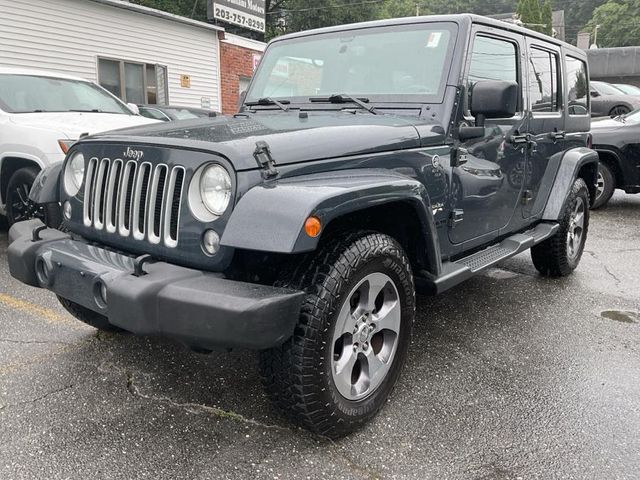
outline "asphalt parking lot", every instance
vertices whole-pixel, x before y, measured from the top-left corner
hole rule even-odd
[[[590,235],[581,266],[573,276],[556,282],[538,276],[525,253],[437,298],[420,297],[415,335],[406,370],[388,405],[374,421],[358,433],[334,443],[291,428],[272,409],[263,394],[256,372],[256,356],[250,352],[195,354],[167,341],[101,333],[76,321],[63,311],[52,294],[24,286],[10,278],[6,264],[7,227],[0,228],[0,479],[151,478],[155,479],[234,478],[471,478],[475,479],[550,478],[637,478],[640,467],[640,259],[640,196],[616,194],[607,208],[593,213]]]

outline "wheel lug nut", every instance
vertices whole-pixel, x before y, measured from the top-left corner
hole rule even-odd
[[[353,346],[353,350],[356,351],[358,350],[358,343],[354,343]]]
[[[363,350],[367,350],[369,348],[369,344],[366,342],[364,343],[363,344]]]

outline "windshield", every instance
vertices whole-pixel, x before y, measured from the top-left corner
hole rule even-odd
[[[51,77],[10,74],[0,74],[0,107],[10,113],[49,112],[57,112],[80,111],[114,113],[131,115],[130,111],[113,97],[97,86],[89,82]]]
[[[628,114],[623,116],[625,123],[629,123],[636,124],[640,123],[640,109],[633,111]]]
[[[632,95],[640,95],[640,88],[636,86],[627,84],[615,84],[614,86],[622,91],[627,94]]]
[[[183,108],[177,108],[171,110],[174,117],[179,120],[201,118],[209,116],[208,112]]]
[[[269,47],[262,61],[246,98],[246,102],[256,102],[262,98],[289,99],[292,103],[308,102],[310,97],[344,94],[382,102],[440,102],[443,95],[456,32],[455,23],[429,23],[428,24],[382,27],[314,35],[277,42]]]
[[[592,87],[599,93],[603,95],[619,95],[625,93],[610,84],[605,83],[601,82],[591,82]]]

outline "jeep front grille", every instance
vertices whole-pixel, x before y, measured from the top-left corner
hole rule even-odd
[[[178,242],[179,219],[185,175],[185,168],[178,166],[170,167],[164,164],[153,165],[148,162],[142,162],[92,158],[88,163],[85,181],[83,218],[85,226],[127,237],[131,236],[138,240],[146,240],[153,244],[163,244],[168,247],[176,247]]]

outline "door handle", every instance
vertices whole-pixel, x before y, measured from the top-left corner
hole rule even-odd
[[[566,132],[562,131],[557,131],[555,132],[551,132],[548,134],[549,138],[555,141],[562,140],[566,138]]]
[[[515,134],[510,137],[510,142],[516,145],[520,145],[527,144],[531,143],[531,135],[529,134]]]
[[[533,140],[534,136],[529,133],[524,134],[515,134],[510,136],[509,141],[513,144],[519,146],[526,146],[530,148],[535,148],[538,143]]]

